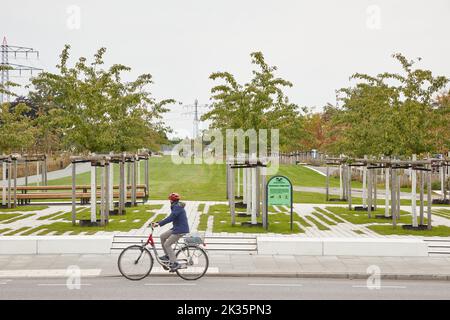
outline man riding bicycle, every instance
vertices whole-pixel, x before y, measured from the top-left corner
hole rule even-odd
[[[164,219],[158,222],[153,222],[152,227],[163,226],[166,224],[172,222],[174,226],[169,230],[161,234],[160,237],[162,246],[166,256],[159,257],[163,261],[169,261],[170,272],[174,272],[180,268],[180,264],[176,261],[176,257],[173,248],[172,250],[172,245],[176,243],[180,238],[189,233],[189,227],[186,212],[184,208],[185,204],[179,201],[180,199],[180,195],[176,193],[171,193],[168,198],[171,203],[171,214]]]

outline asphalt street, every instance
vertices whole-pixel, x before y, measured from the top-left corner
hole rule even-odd
[[[49,299],[53,300],[64,299],[142,299],[199,300],[222,299],[242,300],[293,299],[446,299],[450,299],[450,282],[446,281],[384,280],[380,282],[371,282],[368,288],[366,280],[332,279],[266,278],[244,277],[206,277],[196,281],[186,281],[176,277],[150,277],[140,281],[130,281],[121,277],[87,277],[77,280],[62,278],[45,278],[25,279],[21,278],[5,279],[0,279],[0,299]]]

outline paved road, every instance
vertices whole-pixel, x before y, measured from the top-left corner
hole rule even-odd
[[[0,279],[0,299],[169,299],[182,300],[198,299],[202,300],[217,299],[235,299],[239,300],[254,299],[260,300],[275,299],[450,299],[450,283],[438,281],[415,281],[381,280],[381,289],[369,289],[364,280],[310,279],[264,278],[211,278],[206,277],[194,282],[186,281],[175,277],[151,277],[137,282],[127,280],[121,277],[94,277],[81,279],[79,289],[68,289],[65,278],[18,279]]]

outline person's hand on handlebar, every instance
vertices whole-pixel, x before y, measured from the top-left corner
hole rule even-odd
[[[154,228],[159,227],[159,226],[158,222],[151,222],[149,226],[150,226]]]

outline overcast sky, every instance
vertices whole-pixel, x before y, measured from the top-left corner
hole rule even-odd
[[[278,74],[295,84],[288,92],[290,99],[299,105],[320,108],[328,102],[335,103],[335,89],[347,86],[349,76],[356,72],[375,74],[386,71],[399,71],[399,67],[391,57],[391,53],[400,52],[411,58],[422,57],[419,67],[431,69],[435,74],[450,76],[450,44],[448,40],[450,28],[450,0],[339,0],[316,0],[312,1],[284,0],[169,0],[162,1],[142,0],[114,1],[110,0],[1,0],[0,33],[7,37],[9,44],[33,47],[40,51],[40,60],[29,63],[53,72],[64,44],[71,44],[73,57],[91,57],[99,47],[107,47],[106,64],[121,63],[131,67],[133,77],[143,73],[152,73],[155,82],[152,91],[157,99],[173,98],[185,104],[192,104],[197,97],[201,104],[208,103],[213,82],[207,78],[213,71],[230,71],[241,81],[247,81],[251,75],[250,52],[262,51],[270,64],[278,66]],[[192,118],[180,115],[185,110],[180,106],[175,106],[165,118],[180,136],[192,135]]]

